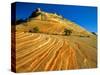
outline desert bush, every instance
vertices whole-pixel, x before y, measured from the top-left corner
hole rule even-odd
[[[34,32],[35,33],[39,32],[39,28],[37,26],[35,27],[34,28],[29,30],[29,32]]]
[[[85,37],[83,35],[79,35],[81,37]]]
[[[64,34],[68,36],[71,35],[72,31],[71,29],[64,29]]]
[[[94,32],[90,32],[94,35],[98,35]]]

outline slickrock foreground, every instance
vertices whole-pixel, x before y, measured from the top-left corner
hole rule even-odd
[[[16,35],[16,71],[18,72],[22,72],[39,71],[46,71],[63,70],[74,69],[91,68],[96,68],[97,63],[96,54],[97,56],[96,49],[96,38],[92,37],[91,38],[89,37],[71,36],[67,36],[51,35],[36,33],[31,33],[17,32]]]

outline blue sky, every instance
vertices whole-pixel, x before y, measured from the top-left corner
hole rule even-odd
[[[97,34],[97,7],[82,6],[65,5],[61,5],[49,4],[33,3],[29,3],[17,2],[16,5],[16,19],[24,19],[29,17],[33,11],[37,8],[41,8],[43,11],[52,13],[56,13],[63,16],[64,18],[69,19],[69,20],[74,22],[79,25],[91,32],[96,32]]]

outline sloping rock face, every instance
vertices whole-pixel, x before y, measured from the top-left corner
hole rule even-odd
[[[57,13],[50,13],[42,11],[40,8],[38,8],[33,12],[32,13],[29,17],[26,22],[22,23],[17,25],[16,28],[17,31],[21,31],[28,32],[35,27],[38,27],[40,32],[54,34],[64,34],[64,29],[70,29],[72,31],[72,35],[86,35],[84,36],[93,35],[91,33],[86,30],[75,23],[70,21],[71,20],[66,19],[61,16],[56,14]]]

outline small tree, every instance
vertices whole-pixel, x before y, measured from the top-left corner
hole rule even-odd
[[[34,32],[35,33],[39,32],[39,28],[37,26],[32,29],[28,31],[30,32]]]
[[[92,34],[97,35],[95,32],[91,32]]]
[[[39,33],[39,28],[38,27],[34,27],[33,30],[33,32],[37,33],[38,31]]]
[[[64,29],[65,36],[66,35],[68,36],[71,35],[72,31],[71,29]]]

